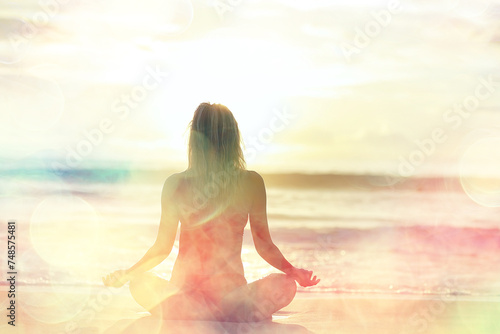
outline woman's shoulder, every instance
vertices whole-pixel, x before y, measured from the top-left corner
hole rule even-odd
[[[178,182],[186,176],[185,171],[184,172],[174,173],[170,175],[166,178],[165,183],[176,183]]]
[[[251,170],[244,169],[240,169],[236,171],[236,175],[234,172],[230,172],[230,174],[237,176],[241,179],[245,180],[254,181],[259,178],[261,178],[260,174],[255,171]]]
[[[262,176],[256,171],[252,170],[246,170],[245,173],[245,178],[251,188],[256,188],[264,186],[264,180]]]
[[[257,171],[251,170],[246,170],[246,176],[252,180],[262,179],[262,177]]]
[[[172,174],[165,179],[163,186],[164,191],[168,193],[174,193],[177,189],[180,183],[185,179],[186,175],[184,173],[186,172],[178,172],[180,173],[176,173]]]

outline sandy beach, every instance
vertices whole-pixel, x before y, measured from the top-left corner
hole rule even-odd
[[[132,299],[123,288],[118,294],[110,295],[104,288],[95,290],[90,294],[86,294],[85,303],[77,303],[82,300],[82,295],[76,288],[73,293],[64,288],[57,292],[49,292],[34,288],[21,288],[17,296],[16,327],[11,327],[5,319],[0,328],[1,333],[45,333],[49,334],[76,333],[146,333],[150,334],[163,333],[238,333],[393,333],[398,334],[427,333],[482,334],[500,332],[500,302],[491,300],[468,300],[454,296],[441,297],[419,296],[372,296],[336,295],[329,294],[324,297],[317,295],[298,294],[292,303],[274,315],[272,322],[244,323],[162,321],[149,317]],[[71,300],[80,305],[80,309],[72,310],[62,304]],[[5,288],[2,292],[2,308],[6,313],[7,298]]]

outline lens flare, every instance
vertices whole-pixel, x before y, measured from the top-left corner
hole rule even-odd
[[[461,159],[460,164],[460,181],[463,189],[468,196],[475,202],[486,207],[500,207],[500,178],[498,177],[500,170],[500,152],[498,148],[500,144],[500,137],[493,137],[491,138],[484,138],[477,141],[468,147]]]
[[[27,282],[26,292],[22,291],[19,294],[23,296],[19,301],[22,311],[38,322],[50,324],[66,321],[72,318],[86,305],[90,292],[90,287],[83,286],[78,288],[77,293],[72,290],[64,289],[60,284],[52,284],[51,280],[60,278],[61,271],[54,268],[40,258],[36,252],[31,248],[23,252],[18,261],[18,265],[25,272],[30,268],[36,267],[36,272],[37,276],[30,279],[23,279]],[[31,290],[32,287],[37,289]],[[30,274],[25,276],[31,276]]]
[[[88,268],[93,268],[99,259],[100,254],[97,246],[100,236],[99,218],[93,207],[82,198],[71,195],[65,196],[54,196],[48,197],[38,204],[32,215],[30,225],[30,236],[33,246],[41,258],[51,265],[61,267],[73,272],[84,275],[88,272]]]

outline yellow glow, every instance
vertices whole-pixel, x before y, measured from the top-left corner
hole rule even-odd
[[[500,153],[498,150],[500,143],[500,138],[496,137],[486,138],[476,141],[474,144],[470,145],[463,155],[460,162],[460,179],[462,187],[469,197],[478,204],[488,207],[496,207],[500,206],[500,180],[492,177],[500,171]]]
[[[21,131],[46,131],[53,127],[58,121],[63,114],[64,104],[64,97],[60,87],[55,81],[36,76],[36,71],[33,69],[31,75],[19,76],[5,81],[0,79],[0,86],[4,92],[5,96],[2,96],[3,112],[8,113],[13,124]]]
[[[52,265],[66,268],[82,274],[87,273],[99,257],[99,251],[96,247],[100,236],[99,219],[97,214],[92,206],[82,198],[75,196],[70,195],[66,196],[56,196],[48,197],[38,204],[31,218],[30,225],[30,235],[31,241],[39,256]]]
[[[226,105],[234,114],[243,132],[259,124],[263,117],[285,98],[295,94],[297,87],[304,84],[305,79],[301,73],[300,66],[307,66],[294,49],[288,46],[261,40],[242,40],[226,37],[222,35],[194,43],[176,45],[168,56],[177,63],[177,69],[172,78],[177,84],[168,88],[169,101],[167,105],[157,105],[158,109],[163,111],[158,113],[158,121],[168,128],[181,127],[182,132],[191,118],[197,105],[202,102],[220,103]],[[292,76],[289,70],[289,66],[295,66],[296,70]],[[184,56],[176,59],[177,51]]]
[[[79,288],[79,293],[67,293],[61,292],[60,288],[56,286],[45,292],[30,293],[24,294],[22,300],[23,310],[36,320],[40,322],[49,324],[54,323],[58,323],[71,320],[73,318],[85,307],[91,297],[90,297],[88,289]]]
[[[107,18],[111,27],[119,35],[131,36],[129,34],[144,34],[144,32],[156,31],[159,35],[175,35],[183,32],[190,26],[193,19],[193,7],[190,0],[144,0],[140,2],[129,0],[116,0],[113,4],[111,13]]]

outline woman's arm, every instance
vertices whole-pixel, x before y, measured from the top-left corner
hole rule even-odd
[[[279,249],[273,242],[270,235],[268,224],[266,202],[267,201],[264,181],[258,173],[254,172],[250,172],[252,189],[252,204],[249,217],[252,235],[257,252],[264,260],[274,267],[292,277],[302,286],[309,286],[317,284],[320,281],[315,275],[312,279],[312,271],[296,268],[287,261]]]
[[[173,175],[165,181],[162,191],[161,206],[161,218],[157,236],[155,242],[152,246],[139,261],[127,270],[118,270],[102,279],[105,285],[118,287],[123,285],[127,282],[134,276],[147,271],[155,267],[163,261],[170,253],[174,244],[178,226],[179,219],[178,212],[173,199],[178,183],[176,175]]]

